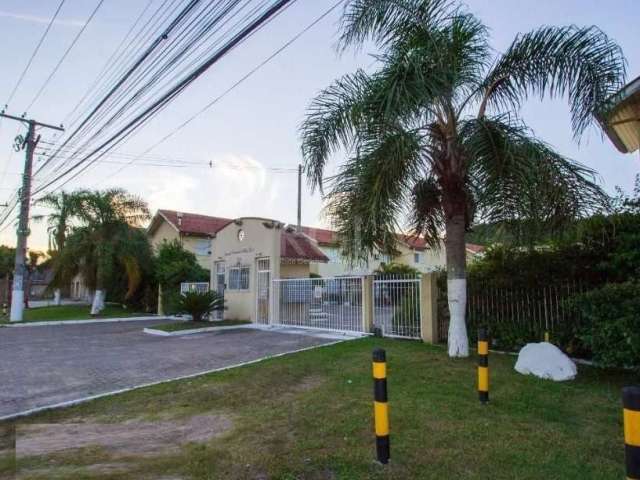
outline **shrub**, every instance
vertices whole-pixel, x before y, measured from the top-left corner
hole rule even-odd
[[[609,284],[576,297],[572,303],[572,307],[580,313],[582,320],[577,336],[591,352],[594,360],[601,365],[611,367],[640,367],[640,284],[631,282],[617,284]]]
[[[181,297],[178,302],[178,308],[181,313],[186,313],[192,316],[192,321],[202,321],[203,317],[213,311],[224,310],[224,298],[216,292],[212,291],[202,293],[198,292],[188,292]]]

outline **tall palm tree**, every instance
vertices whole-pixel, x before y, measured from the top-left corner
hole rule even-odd
[[[47,220],[47,230],[49,237],[49,250],[53,253],[54,263],[59,253],[64,247],[66,239],[72,228],[72,219],[78,213],[80,205],[80,200],[86,192],[82,191],[77,191],[69,193],[63,191],[57,194],[50,193],[39,199],[34,204],[51,210],[46,216]],[[58,285],[54,290],[54,304],[60,305],[61,301],[61,290]],[[33,220],[38,221],[43,219],[44,215],[33,216]]]
[[[115,188],[102,191],[84,192],[80,199],[80,205],[77,216],[81,226],[76,228],[68,239],[60,259],[60,267],[56,276],[63,281],[67,281],[78,273],[82,274],[84,281],[95,291],[90,314],[97,315],[103,309],[106,295],[105,289],[109,279],[113,278],[117,263],[124,267],[129,283],[129,295],[137,288],[141,278],[141,266],[137,260],[140,247],[140,233],[138,227],[151,217],[146,202],[122,189]]]
[[[303,157],[310,186],[322,190],[325,167],[331,156],[342,150],[348,157],[336,175],[328,179],[327,210],[342,237],[344,253],[353,259],[365,259],[374,250],[394,250],[397,231],[409,225],[414,234],[423,236],[434,246],[439,246],[443,230],[446,252],[449,313],[449,356],[468,356],[468,342],[465,320],[466,298],[465,233],[475,219],[489,222],[536,221],[554,229],[570,219],[586,214],[606,202],[606,196],[596,184],[593,171],[566,158],[537,138],[519,117],[519,107],[528,97],[568,97],[573,134],[577,140],[594,121],[592,115],[624,82],[626,63],[620,48],[597,27],[545,27],[517,36],[503,54],[490,48],[488,28],[453,0],[350,0],[344,8],[338,51],[372,42],[378,47],[377,68],[372,74],[361,70],[338,79],[313,100],[301,129]]]

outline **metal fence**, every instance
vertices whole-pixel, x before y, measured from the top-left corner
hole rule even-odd
[[[511,335],[517,335],[532,339],[543,339],[545,331],[553,334],[567,330],[578,324],[580,320],[575,312],[567,307],[567,300],[585,291],[587,287],[577,282],[547,285],[532,288],[512,287],[495,288],[469,284],[467,294],[467,322],[470,329],[480,325],[487,325],[496,333],[503,331],[509,331]],[[446,290],[443,286],[440,291],[438,315],[439,325],[439,341],[446,342],[448,337],[449,315]]]
[[[362,291],[362,277],[335,277],[333,278],[284,279],[274,279],[272,283],[273,287],[272,320],[273,324],[344,331],[363,332]]]
[[[386,275],[374,277],[373,290],[374,312],[373,319],[374,327],[379,328],[384,336],[407,338],[420,338],[421,334],[420,327],[420,277],[413,275]]]
[[[207,282],[184,282],[180,284],[180,293],[183,295],[188,292],[193,292],[204,293],[208,292],[210,288],[210,284]]]

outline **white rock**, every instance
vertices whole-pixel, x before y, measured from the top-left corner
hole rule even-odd
[[[523,347],[519,353],[515,368],[519,373],[527,375],[531,374],[540,378],[557,381],[573,380],[577,374],[577,369],[575,364],[572,360],[553,344],[546,342],[539,343],[530,343]]]

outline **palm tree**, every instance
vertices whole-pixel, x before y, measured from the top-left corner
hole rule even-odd
[[[146,239],[138,227],[150,217],[148,206],[144,201],[135,196],[128,194],[125,190],[116,188],[103,191],[84,192],[80,199],[80,207],[76,214],[82,226],[76,228],[67,240],[66,244],[60,255],[59,268],[55,276],[61,281],[68,281],[78,273],[82,274],[84,281],[95,291],[90,314],[97,315],[103,309],[106,295],[105,287],[116,273],[115,269],[118,264],[123,265],[129,284],[128,296],[137,289],[141,279],[141,266],[137,259]]]
[[[78,212],[81,199],[86,192],[80,191],[69,193],[63,191],[57,194],[50,193],[39,199],[34,204],[52,210],[47,216],[47,230],[49,237],[49,250],[53,252],[55,258],[64,247],[66,239],[72,228],[72,219]],[[61,290],[59,287],[54,289],[54,305],[60,305],[61,297]],[[43,215],[33,216],[33,220],[38,221],[44,219]]]
[[[468,356],[468,342],[465,320],[466,298],[465,233],[474,220],[503,223],[528,221],[544,224],[550,230],[599,207],[608,199],[595,182],[595,172],[562,156],[536,137],[518,116],[520,105],[529,97],[568,97],[573,135],[578,141],[589,126],[595,123],[592,114],[623,85],[626,63],[620,48],[597,27],[545,27],[517,36],[503,54],[490,48],[488,29],[474,16],[452,0],[352,0],[344,7],[338,51],[372,42],[378,47],[377,68],[372,74],[361,70],[338,79],[313,100],[301,129],[303,157],[310,186],[323,192],[323,177],[328,158],[342,150],[348,157],[336,175],[328,179],[327,211],[341,236],[344,253],[352,259],[365,259],[373,250],[394,251],[396,232],[409,225],[414,235],[421,235],[437,248],[443,231],[446,251],[448,300],[451,317],[449,332],[449,356]]]

